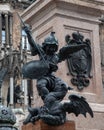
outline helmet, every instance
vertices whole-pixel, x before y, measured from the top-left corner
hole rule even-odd
[[[79,32],[73,32],[72,35],[73,39],[78,40],[79,40]]]
[[[54,46],[55,47],[55,51],[59,50],[58,49],[58,41],[55,36],[54,37],[55,32],[51,32],[50,36],[46,38],[45,39],[43,43],[42,44],[42,45],[45,50],[46,46]]]

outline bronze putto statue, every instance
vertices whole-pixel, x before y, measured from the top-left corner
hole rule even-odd
[[[29,112],[29,114],[24,122],[24,124],[26,124],[30,122],[34,123],[38,120],[41,119],[46,123],[53,126],[58,125],[65,123],[66,119],[66,112],[70,113],[74,112],[77,117],[79,114],[83,114],[86,118],[86,113],[88,112],[93,118],[93,114],[92,110],[87,102],[84,97],[76,95],[69,95],[69,97],[68,102],[64,102],[64,103],[61,102],[69,90],[73,89],[67,85],[63,80],[58,77],[56,77],[54,73],[58,70],[58,63],[59,63],[65,60],[71,56],[74,53],[86,47],[86,45],[85,44],[73,45],[67,45],[63,47],[58,51],[58,47],[59,45],[58,41],[55,36],[55,32],[51,32],[50,36],[46,38],[42,44],[42,45],[36,43],[32,37],[31,31],[30,31],[29,27],[24,25],[24,27],[23,28],[27,35],[29,44],[30,44],[31,48],[31,52],[32,56],[39,55],[39,60],[32,61],[25,64],[24,65],[22,69],[23,77],[26,78],[35,79],[37,80],[37,84],[36,85],[39,96],[40,96],[44,103],[44,105],[37,108],[28,108]]]

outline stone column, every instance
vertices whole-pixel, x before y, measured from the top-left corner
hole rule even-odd
[[[23,83],[24,93],[24,109],[26,110],[28,104],[27,93],[27,80],[25,79],[23,79]]]
[[[1,55],[1,51],[2,41],[2,15],[0,11],[0,57],[1,57],[0,60],[2,58]],[[2,91],[0,87],[0,105],[2,101],[1,102],[2,98]]]
[[[10,14],[9,23],[9,32],[10,36],[9,34],[10,37],[9,42],[10,40],[9,44],[11,49],[12,49],[13,41],[13,36],[12,38],[13,32],[13,18],[12,14]]]
[[[10,80],[10,106],[12,107],[14,103],[14,88],[13,77],[11,75]]]
[[[0,53],[1,55],[1,51],[2,41],[2,15],[0,11]]]
[[[8,47],[9,43],[9,24],[8,20],[9,20],[8,14],[5,14],[5,28],[6,40],[6,44]]]

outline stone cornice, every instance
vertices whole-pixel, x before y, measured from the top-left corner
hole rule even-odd
[[[99,3],[98,0],[92,0],[94,1],[90,0],[92,1],[88,0],[73,0],[75,1],[71,0],[70,1],[68,0],[47,0],[49,1],[44,0],[40,1],[42,0],[38,0],[35,2],[24,11],[21,15],[24,20],[25,21],[26,21],[32,18],[32,17],[40,12],[44,12],[45,8],[46,9],[51,7],[48,7],[49,3],[52,7],[52,4],[57,7],[60,8],[60,7],[63,8],[79,12],[85,14],[91,14],[89,15],[100,17],[102,13],[103,15],[104,11],[104,2],[100,1]]]
[[[42,0],[38,0],[35,2],[24,11],[21,15],[24,19],[25,20],[26,20],[30,17],[31,17],[35,14],[39,12],[41,10],[49,3],[53,1],[54,0],[50,0],[46,1],[48,0],[44,0],[40,1]]]
[[[59,2],[60,1],[60,2],[64,2],[73,4],[81,6],[83,6],[95,9],[103,10],[104,12],[104,0],[69,0],[71,1],[68,0],[55,0]]]
[[[104,0],[79,0],[81,1],[85,1],[85,2],[97,4],[102,6],[103,4],[104,6]]]
[[[70,18],[79,20],[84,21],[90,22],[98,24],[100,23],[99,20],[98,20],[101,15],[101,11],[98,9],[95,10],[95,9],[84,7],[86,6],[78,6],[78,2],[76,5],[74,0],[74,5],[73,3],[70,3],[73,2],[73,0],[70,0],[70,1],[69,3],[69,0],[49,0],[47,1],[43,0],[43,1],[38,0],[35,2],[27,9],[21,14],[22,17],[25,22],[31,24],[34,29],[35,27],[35,29],[42,25],[49,19],[52,18],[52,17],[57,15],[57,16],[61,15],[63,18],[64,16],[68,18],[68,19]],[[81,0],[76,0],[79,1]],[[45,15],[45,20],[44,18]],[[79,16],[78,14],[79,12]]]

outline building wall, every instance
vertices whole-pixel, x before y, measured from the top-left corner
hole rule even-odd
[[[10,76],[16,75],[14,74],[16,73],[12,73],[12,72],[16,65],[17,66],[21,69],[20,67],[22,66],[23,62],[25,62],[25,57],[24,59],[18,58],[19,56],[22,57],[23,57],[25,53],[25,51],[24,53],[22,49],[21,52],[22,50],[22,54],[20,54],[20,45],[22,41],[21,36],[21,22],[17,14],[18,11],[19,15],[22,11],[23,13],[24,7],[23,9],[23,4],[25,4],[25,2],[23,3],[19,2],[18,4],[14,3],[16,4],[14,8],[14,6],[11,6],[11,0],[9,4],[9,1],[7,2],[2,2],[4,1],[0,2],[0,12],[0,16],[2,16],[1,14],[2,14],[6,17],[10,13],[12,17],[10,22],[8,19],[8,22],[5,24],[9,23],[9,27],[11,27],[8,29],[12,30],[12,33],[8,39],[11,39],[11,45],[12,43],[11,52],[9,50],[9,53],[7,51],[7,45],[5,45],[5,50],[7,55],[8,54],[10,54],[9,58],[9,63],[13,64],[12,65],[12,66],[11,70],[7,70],[9,71],[6,76],[3,82],[2,87],[0,92],[0,96],[2,96],[2,104],[6,106],[7,106],[7,98],[8,88],[10,85]],[[24,118],[26,118],[25,115],[17,114],[16,113],[17,120],[16,124],[14,125],[20,129],[21,126]],[[22,109],[20,108],[25,108],[25,104],[27,108],[27,103],[26,103],[27,101],[25,100],[23,105],[21,106],[18,102],[15,107],[20,109],[21,112]],[[2,56],[4,56],[3,54],[1,57],[1,53],[2,41],[0,41],[0,68],[1,70],[1,60]],[[26,56],[28,61],[32,60],[32,57],[30,57],[30,53],[29,53],[25,55]],[[12,60],[12,58],[14,54],[13,50],[16,54],[18,51],[18,56],[15,56],[17,57]],[[22,77],[20,77],[19,82],[19,84],[21,80],[22,82]],[[2,28],[0,25],[0,33],[2,29]],[[12,103],[11,106],[12,109],[14,107]],[[9,40],[5,41],[9,44]],[[9,65],[11,64],[7,64],[8,65],[4,67],[10,66]],[[18,59],[21,59],[21,61],[18,61]],[[30,1],[30,4],[28,3],[29,6],[31,3]],[[26,99],[27,99],[27,95],[25,94],[26,95]],[[2,20],[1,17],[0,18],[0,20]],[[6,15],[6,16],[4,15],[5,13]],[[11,46],[9,45],[8,45],[9,47]],[[27,116],[26,112],[25,113]],[[25,7],[27,7],[26,5]],[[1,35],[0,37],[2,37]],[[2,66],[3,68],[4,66]]]
[[[85,38],[90,38],[91,42],[92,56],[92,67],[91,74],[92,72],[92,77],[90,80],[90,85],[82,90],[83,91],[79,91],[75,86],[73,86],[70,81],[71,77],[70,73],[68,76],[69,71],[68,69],[67,62],[65,61],[59,64],[59,69],[56,75],[63,79],[67,83],[74,88],[74,90],[69,92],[65,98],[65,100],[67,100],[67,96],[72,93],[80,95],[83,95],[89,103],[94,113],[94,118],[92,119],[88,114],[86,119],[81,115],[78,117],[76,117],[72,114],[68,115],[68,119],[70,120],[74,120],[76,124],[76,130],[104,130],[104,99],[104,93],[102,81],[103,77],[103,67],[101,72],[101,58],[103,58],[103,52],[102,54],[103,46],[103,40],[100,39],[103,37],[103,33],[99,34],[100,29],[101,29],[99,20],[98,20],[100,16],[104,13],[104,3],[103,1],[91,0],[93,1],[87,0],[74,0],[76,1],[70,0],[52,0],[44,1],[38,0],[27,9],[20,15],[23,17],[24,21],[32,26],[32,32],[34,39],[36,39],[37,43],[41,43],[45,40],[43,39],[49,35],[51,31],[55,31],[59,42],[59,48],[60,48],[66,44],[65,42],[65,38],[66,34],[72,34],[72,32],[78,31],[82,33],[83,34]],[[39,106],[42,102],[38,95],[36,91],[36,87],[34,85],[34,92],[36,92],[33,97],[39,101],[34,103],[34,106]]]

